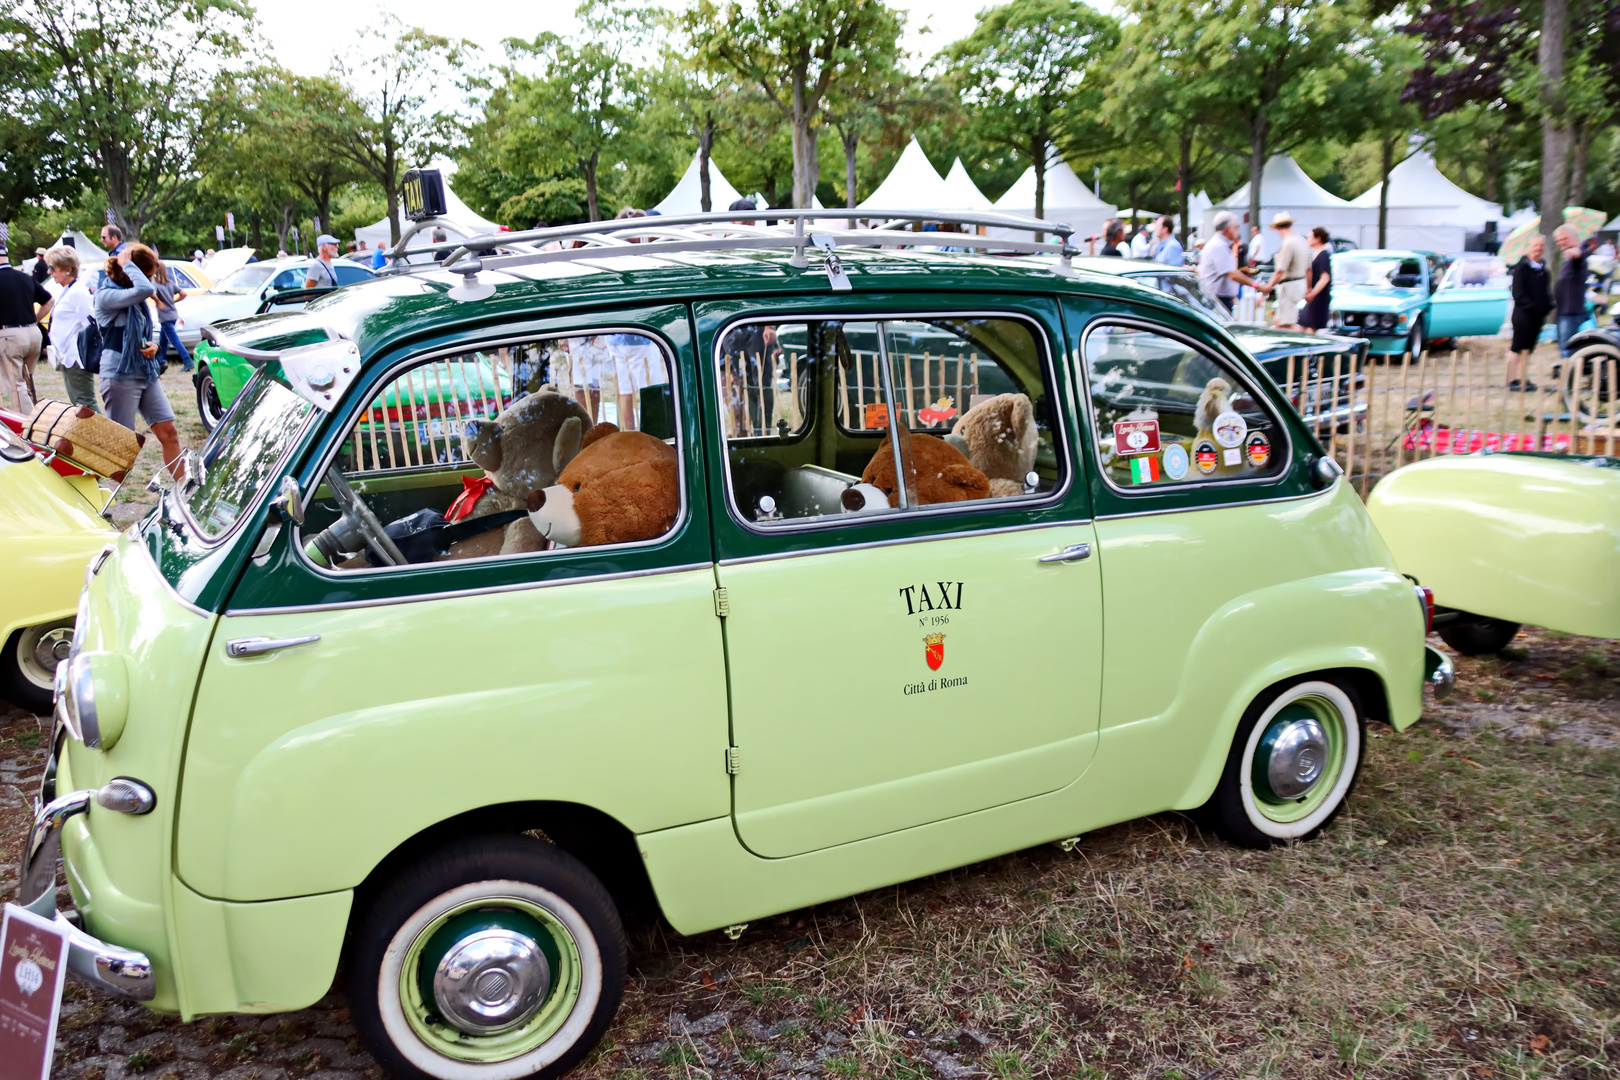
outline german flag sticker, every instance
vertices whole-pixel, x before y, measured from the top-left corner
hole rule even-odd
[[[1216,446],[1208,438],[1197,442],[1194,448],[1194,460],[1197,470],[1204,475],[1212,474],[1218,466],[1218,452]]]

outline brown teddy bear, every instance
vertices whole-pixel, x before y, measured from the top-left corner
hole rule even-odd
[[[531,492],[527,498],[528,520],[539,536],[554,543],[573,548],[651,539],[667,533],[673,526],[680,508],[676,450],[661,440],[641,432],[622,432],[610,425],[600,425],[590,433],[578,455],[559,474],[556,484]]]
[[[1027,475],[1033,470],[1038,446],[1038,436],[1032,404],[1028,396],[1021,393],[1008,393],[989,397],[977,403],[956,421],[949,441],[963,451],[971,464],[988,477],[991,496],[1004,497],[1024,494]]]
[[[990,480],[955,447],[937,437],[921,433],[910,433],[902,424],[899,429],[909,437],[918,501],[921,505],[988,498],[991,492]],[[860,482],[874,486],[888,496],[891,507],[899,506],[894,457],[890,436],[886,434],[862,474]]]
[[[485,472],[482,478],[464,480],[464,489],[446,512],[446,521],[453,523],[509,510],[523,510],[528,493],[556,483],[558,475],[579,451],[592,425],[591,416],[578,403],[547,385],[510,403],[494,420],[477,419],[467,422],[461,439],[465,456]],[[547,545],[526,518],[519,518],[505,526],[454,544],[446,558],[459,559],[544,550]]]

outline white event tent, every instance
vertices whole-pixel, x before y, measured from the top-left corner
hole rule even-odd
[[[472,211],[453,191],[450,181],[456,167],[454,162],[444,160],[433,163],[430,167],[439,170],[445,181],[444,185],[446,212],[443,217],[456,224],[477,233],[491,233],[499,231],[501,227]],[[365,241],[369,248],[386,247],[391,245],[391,232],[388,218],[384,216],[381,220],[369,226],[360,227],[355,230],[356,241]],[[401,223],[402,229],[407,223],[402,219]],[[527,226],[533,223],[523,223]]]
[[[110,254],[80,230],[68,229],[61,234],[56,244],[73,247],[80,260],[82,268],[105,262]],[[187,251],[184,256],[190,256]]]
[[[689,166],[670,193],[652,209],[663,215],[694,214],[702,212],[701,193],[700,156],[696,152]],[[725,211],[742,196],[724,176],[712,158],[708,164],[711,199],[711,212]]]
[[[917,140],[913,135],[888,176],[857,208],[861,212],[908,211],[935,209],[961,209],[948,206],[952,190],[930,162]]]
[[[1498,234],[1505,238],[1507,229],[1501,224],[1508,219],[1500,204],[1476,197],[1443,176],[1428,151],[1419,151],[1394,167],[1389,178],[1388,222],[1386,247],[1445,252],[1463,251],[1469,234],[1483,232],[1487,222],[1498,222]],[[1364,247],[1377,246],[1377,215],[1383,184],[1376,184],[1351,202],[1358,207],[1371,209],[1375,217]]]
[[[944,185],[947,192],[945,201],[940,208],[961,211],[988,211],[994,208],[992,200],[985,196],[970,177],[959,156],[954,161],[944,180]]]
[[[1110,218],[1116,216],[1116,207],[1101,200],[1080,179],[1066,161],[1059,159],[1046,170],[1043,217],[1047,220],[1067,224],[1075,230],[1074,236],[1081,240],[1088,235],[1101,233],[1103,224]],[[994,205],[996,210],[1032,216],[1035,212],[1035,171],[1032,165]],[[991,229],[991,236],[1028,238],[1028,234]]]
[[[1325,226],[1333,236],[1347,238],[1361,247],[1376,247],[1377,209],[1369,210],[1333,195],[1314,182],[1288,154],[1278,154],[1268,160],[1262,172],[1260,222],[1263,227],[1263,250],[1268,254],[1276,251],[1280,241],[1270,224],[1278,212],[1287,211],[1296,221],[1296,230],[1302,234],[1317,225]],[[1246,183],[1231,195],[1205,210],[1199,233],[1205,237],[1213,235],[1213,218],[1221,211],[1233,212],[1242,220],[1249,211],[1250,184]]]

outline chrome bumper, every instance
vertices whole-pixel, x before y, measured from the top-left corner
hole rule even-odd
[[[1435,698],[1440,701],[1450,696],[1454,689],[1456,680],[1454,667],[1449,657],[1432,647],[1425,645],[1425,683],[1433,687]]]
[[[56,869],[61,853],[61,831],[69,818],[88,811],[95,797],[96,791],[78,791],[53,799],[38,809],[24,849],[16,902],[42,917],[51,918],[66,930],[69,942],[68,971],[81,981],[106,992],[138,1001],[153,1000],[156,988],[151,962],[144,954],[100,941],[79,927],[77,913],[64,913],[56,909]]]

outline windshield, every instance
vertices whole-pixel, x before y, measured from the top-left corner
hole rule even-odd
[[[245,295],[255,292],[265,284],[275,273],[276,267],[270,264],[258,263],[245,266],[221,280],[209,292],[233,295]]]
[[[184,498],[189,513],[206,539],[216,539],[227,533],[275,471],[282,457],[296,440],[315,407],[284,383],[279,364],[270,364],[253,377],[211,435],[201,452],[201,482],[190,488]]]
[[[1232,316],[1221,303],[1211,295],[1196,274],[1187,273],[1131,274],[1131,279],[1151,286],[1207,314],[1222,324],[1230,324],[1233,320]]]
[[[1503,259],[1492,257],[1461,258],[1449,268],[1440,286],[1441,289],[1508,289],[1510,285],[1510,273]]]
[[[1344,253],[1333,255],[1331,261],[1332,284],[1336,287],[1343,285],[1365,285],[1387,288],[1418,288],[1422,283],[1420,262],[1417,258],[1379,253]]]

